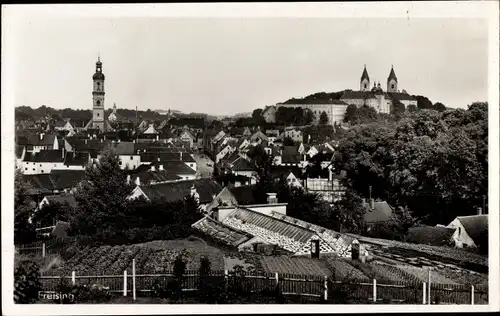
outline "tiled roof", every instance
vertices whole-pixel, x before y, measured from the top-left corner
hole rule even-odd
[[[113,143],[111,146],[118,155],[135,155],[137,154],[135,150],[135,144],[132,142],[119,142],[117,143]]]
[[[57,189],[71,188],[76,186],[80,181],[82,181],[85,176],[85,170],[52,170],[49,175],[54,183],[54,188]]]
[[[140,188],[146,195],[149,199],[160,198],[165,198],[169,201],[177,201],[183,199],[190,194],[193,184],[199,196],[199,203],[208,203],[212,201],[214,196],[215,196],[223,189],[218,183],[211,179],[198,179],[196,180],[188,180],[141,186]]]
[[[272,171],[273,178],[278,179],[276,178],[286,177],[291,173],[293,173],[297,178],[301,178],[302,176],[302,170],[300,167],[294,166],[273,166]]]
[[[373,92],[369,91],[361,91],[346,90],[343,94],[340,99],[342,100],[347,99],[366,99],[375,98],[375,94]]]
[[[488,215],[474,215],[470,216],[457,217],[458,221],[459,220],[469,236],[476,242],[480,239],[480,237],[483,232],[488,231]]]
[[[230,246],[236,247],[254,237],[250,234],[241,230],[238,230],[231,227],[213,219],[209,217],[205,217],[192,225],[192,227],[196,229],[217,241]]]
[[[406,93],[394,92],[389,92],[387,93],[391,99],[401,101],[416,101],[416,99],[412,96]]]
[[[276,244],[280,247],[290,252],[295,253],[305,246],[303,245],[309,241],[312,236],[316,234],[312,231],[263,214],[248,209],[238,208],[232,212],[221,222],[236,229],[242,230],[255,236],[267,243],[272,244]]]
[[[235,161],[233,163],[232,170],[237,171],[253,171],[254,169],[250,162],[244,158],[242,156]]]
[[[171,162],[167,162],[163,163],[164,170],[170,173],[177,175],[192,175],[196,174],[196,171],[195,171],[189,167],[183,162],[177,161],[169,161]],[[155,164],[157,163],[156,161]]]
[[[66,152],[65,158],[64,161],[64,165],[73,166],[85,166],[89,163],[90,159],[90,153],[86,152]]]
[[[20,136],[16,137],[16,144],[21,145],[42,146],[47,146],[54,145],[56,138],[56,136],[52,134],[44,134],[42,138],[40,140],[40,135],[31,133],[29,133],[22,136]]]
[[[410,228],[407,234],[406,240],[413,243],[424,244],[439,246],[445,245],[451,239],[455,229],[443,227],[431,226],[420,226],[416,227]]]
[[[365,205],[366,212],[364,216],[364,221],[367,223],[383,222],[391,220],[393,215],[393,210],[391,206],[387,202],[383,201],[375,201],[373,211],[370,207],[370,204],[367,202]]]
[[[78,205],[74,196],[70,194],[59,194],[57,195],[53,195],[45,196],[49,203],[62,203],[60,204],[68,203],[71,207],[75,207]]]
[[[160,170],[156,169],[155,171],[150,171],[151,166],[142,165],[139,167],[147,167],[150,169],[143,171],[138,172],[135,169],[131,174],[131,181],[134,181],[136,177],[140,178],[141,183],[147,184],[151,184],[153,182],[163,182],[167,181],[180,180],[180,177],[170,172],[164,170]]]
[[[27,153],[24,158],[24,161],[29,162],[38,162],[45,163],[58,162],[62,162],[64,161],[63,154],[62,150],[42,150],[39,152],[33,153]]]

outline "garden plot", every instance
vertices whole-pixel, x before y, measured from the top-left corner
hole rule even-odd
[[[173,262],[179,253],[183,255],[187,264],[186,270],[198,270],[201,256],[208,257],[211,263],[212,270],[224,270],[224,261],[222,252],[217,248],[209,246],[203,242],[198,241],[178,240],[171,240],[169,241],[155,241],[147,243],[131,245],[90,247],[84,249],[68,260],[54,268],[47,271],[45,275],[70,275],[73,270],[78,275],[121,275],[124,270],[131,272],[133,258],[136,262],[136,272],[139,274],[153,274],[164,273],[173,269]]]
[[[324,261],[316,259],[304,258],[281,256],[262,256],[261,261],[262,265],[265,271],[271,273],[276,273],[294,274],[307,275],[330,276],[331,273],[327,265]]]

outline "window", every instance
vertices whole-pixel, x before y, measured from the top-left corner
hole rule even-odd
[[[98,118],[100,116],[98,112],[97,115]]]
[[[460,238],[461,232],[461,227],[458,227],[458,235]]]
[[[44,173],[44,170],[41,170],[41,173]]]
[[[133,160],[133,156],[130,156],[130,160]]]
[[[40,167],[42,167],[42,164],[40,164]]]
[[[100,100],[97,100],[96,103],[97,106],[100,106],[101,104]]]
[[[35,168],[33,168],[33,171],[35,171]]]
[[[367,84],[365,82],[364,86],[365,90],[367,88]]]
[[[69,167],[69,165],[65,165],[67,166],[68,169]]]
[[[122,161],[120,159],[119,164],[120,165],[122,165]]]
[[[396,85],[392,84],[391,87],[393,89],[396,87],[394,86]]]
[[[54,164],[54,167],[56,167],[56,164]]]
[[[29,170],[27,169],[29,168],[25,167],[25,171]]]

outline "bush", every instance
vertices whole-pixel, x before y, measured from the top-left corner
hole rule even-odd
[[[40,268],[38,264],[30,260],[24,260],[16,267],[14,275],[14,299],[15,303],[34,303],[38,298],[39,292],[41,291],[40,272]]]
[[[71,285],[67,279],[61,279],[56,288],[56,292],[59,294],[69,294],[59,298],[53,299],[54,303],[64,304],[85,303],[104,303],[109,301],[112,297],[107,288],[97,284]]]

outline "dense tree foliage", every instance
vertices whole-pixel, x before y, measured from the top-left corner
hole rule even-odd
[[[328,116],[326,112],[324,111],[322,112],[321,113],[319,119],[319,124],[324,125],[328,124]]]
[[[35,226],[44,227],[54,225],[58,221],[68,221],[73,213],[73,207],[69,203],[65,202],[65,203],[54,202],[47,205],[45,205],[33,214],[32,221]]]
[[[355,126],[349,130],[337,149],[334,161],[335,167],[339,170],[346,170],[351,187],[362,196],[367,196],[369,186],[373,187],[373,196],[387,200],[392,205],[407,206],[417,216],[432,224],[440,223],[446,224],[458,215],[469,215],[475,213],[474,207],[482,205],[482,195],[487,195],[487,103],[475,103],[466,110],[449,110],[442,112],[431,110],[421,110],[407,115],[396,124],[388,122],[384,125],[380,122]]]
[[[338,92],[329,93],[323,92],[315,93],[307,96],[303,98],[292,98],[282,103],[284,104],[327,104],[333,102],[331,101],[339,100],[343,94],[343,90]]]
[[[348,122],[352,124],[361,124],[375,121],[378,117],[377,113],[375,109],[366,105],[358,108],[356,105],[348,105],[344,118],[344,122]]]
[[[29,183],[24,180],[22,175],[19,170],[15,170],[14,187],[14,240],[15,244],[19,244],[31,242],[35,239],[35,228],[29,221],[31,213],[36,206],[35,202],[31,199],[29,191],[31,187]]]
[[[294,125],[301,126],[311,124],[314,119],[314,115],[310,109],[304,109],[300,107],[278,107],[276,114],[276,124],[282,126],[287,126]]]

